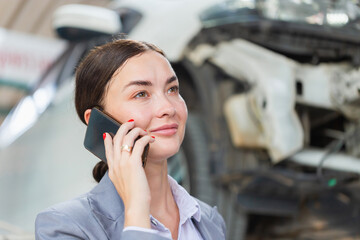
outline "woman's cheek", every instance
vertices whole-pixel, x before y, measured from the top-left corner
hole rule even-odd
[[[182,101],[180,104],[179,108],[180,112],[179,110],[181,117],[180,115],[180,119],[184,122],[185,125],[187,120],[188,114],[188,112],[187,107],[185,101]]]
[[[150,127],[150,125],[152,117],[151,113],[151,109],[147,109],[147,110],[140,111],[133,117],[135,121],[135,125],[145,130]]]

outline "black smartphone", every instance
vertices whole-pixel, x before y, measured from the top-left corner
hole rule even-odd
[[[105,162],[107,162],[105,152],[104,142],[103,137],[103,133],[107,132],[113,137],[116,133],[121,125],[121,124],[108,114],[102,111],[98,107],[94,107],[91,112],[90,117],[86,131],[85,135],[84,144],[85,148],[88,150],[100,159]],[[149,149],[149,144],[147,144],[142,155],[142,161],[143,167],[145,167],[148,153]],[[140,138],[139,136],[135,141]]]

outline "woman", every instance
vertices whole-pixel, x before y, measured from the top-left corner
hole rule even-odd
[[[183,140],[187,115],[186,105],[179,93],[179,83],[175,73],[162,51],[152,44],[130,40],[117,40],[92,50],[79,66],[76,73],[75,106],[80,119],[87,125],[93,107],[97,106],[123,123],[114,137],[107,133],[103,134],[108,166],[103,162],[97,163],[92,174],[99,183],[92,191],[76,199],[56,205],[39,214],[36,220],[36,239],[172,239],[225,239],[225,224],[216,209],[192,197],[167,174],[167,159],[177,153]],[[145,169],[142,166],[141,155],[146,144],[151,144]]]

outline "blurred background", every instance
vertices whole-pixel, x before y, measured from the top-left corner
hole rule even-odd
[[[84,55],[94,46],[103,44],[119,36],[151,42],[164,50],[180,80],[180,91],[188,105],[189,115],[185,139],[180,152],[169,160],[169,173],[194,196],[212,205],[217,205],[227,224],[227,239],[360,239],[360,187],[359,183],[360,163],[360,69],[360,5],[359,0],[85,0],[0,0],[0,239],[34,239],[34,221],[37,213],[54,204],[77,196],[90,190],[95,184],[90,172],[98,160],[83,147],[85,127],[77,118],[74,107],[74,70]]]

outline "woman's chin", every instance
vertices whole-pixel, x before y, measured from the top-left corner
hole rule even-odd
[[[150,150],[148,156],[148,160],[157,161],[167,160],[169,158],[173,156],[179,151],[179,147],[173,148],[151,148],[150,146]]]

